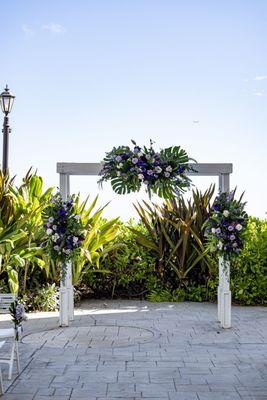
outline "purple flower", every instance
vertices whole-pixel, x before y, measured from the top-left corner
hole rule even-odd
[[[61,217],[65,217],[66,215],[66,210],[64,208],[60,208],[58,211],[58,215]]]
[[[16,319],[19,320],[22,318],[23,318],[25,312],[23,304],[18,304],[16,308]]]
[[[221,232],[221,229],[220,228],[216,228],[215,232],[218,236]]]
[[[232,241],[235,240],[235,235],[232,234],[230,237],[231,242]]]
[[[234,230],[234,228],[231,224],[229,227],[228,225],[228,229],[230,232]]]

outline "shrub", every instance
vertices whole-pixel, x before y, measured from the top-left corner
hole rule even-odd
[[[249,220],[245,238],[244,248],[236,260],[232,263],[231,270],[231,288],[233,296],[233,300],[245,305],[253,305],[258,304],[267,305],[267,220],[261,220],[257,218],[250,217]]]
[[[55,284],[47,284],[31,292],[29,292],[22,297],[22,301],[23,301],[25,305],[26,311],[57,311],[59,304],[59,291]]]
[[[137,245],[134,239],[134,235],[130,228],[134,228],[146,235],[146,229],[140,224],[134,225],[133,221],[130,221],[126,224],[120,222],[120,233],[113,242],[113,249],[107,253],[102,254],[99,263],[99,269],[95,266],[87,270],[83,278],[83,283],[92,290],[94,297],[127,297],[129,298],[144,297],[148,290],[149,286],[153,287],[155,284],[154,270],[155,264],[155,259],[151,252],[141,246]]]

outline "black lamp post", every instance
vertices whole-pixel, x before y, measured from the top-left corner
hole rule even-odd
[[[5,175],[8,171],[8,158],[9,138],[9,134],[11,130],[9,126],[9,120],[8,115],[11,111],[13,104],[15,96],[14,96],[10,93],[7,84],[4,92],[2,92],[0,96],[0,100],[1,108],[5,116],[4,115],[3,131],[2,129],[3,135],[3,149],[2,170]]]

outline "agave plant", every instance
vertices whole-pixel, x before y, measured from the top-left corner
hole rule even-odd
[[[201,282],[201,278],[209,275],[209,270],[213,265],[213,261],[205,247],[204,227],[204,223],[208,218],[211,211],[211,201],[214,191],[214,186],[212,186],[202,194],[197,190],[193,190],[193,199],[187,201],[182,197],[165,201],[162,205],[152,203],[150,204],[144,201],[135,205],[137,211],[149,234],[149,238],[141,232],[135,231],[136,237],[136,241],[154,252],[157,257],[156,272],[161,280],[167,284],[167,282],[173,281],[173,287],[177,286],[181,287],[187,284],[194,275],[198,274]]]

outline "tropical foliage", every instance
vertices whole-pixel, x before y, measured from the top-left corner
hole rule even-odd
[[[217,201],[213,204],[214,187],[210,187],[206,192],[202,193],[195,189],[190,200],[185,200],[182,196],[164,201],[161,205],[144,202],[135,205],[141,221],[123,223],[116,218],[108,220],[103,217],[103,211],[108,205],[98,206],[98,199],[82,201],[76,195],[73,202],[73,215],[79,215],[81,226],[86,228],[83,241],[73,260],[72,270],[75,287],[75,296],[145,298],[154,301],[215,301],[218,276],[216,255],[210,252],[209,242],[205,234],[206,227]],[[60,278],[57,262],[42,245],[48,237],[42,225],[47,222],[53,189],[44,189],[42,178],[30,171],[25,177],[21,185],[17,187],[12,179],[0,174],[0,291],[18,293],[21,302],[25,303],[26,310],[55,310],[58,305],[58,289]],[[247,228],[242,239],[244,244],[242,249],[231,262],[231,288],[234,301],[243,304],[267,304],[267,221],[249,217]]]
[[[113,189],[117,194],[122,194],[139,191],[143,183],[149,196],[154,193],[163,198],[174,198],[179,191],[184,192],[190,185],[190,180],[186,173],[191,169],[189,165],[189,158],[186,152],[179,146],[175,146],[163,149],[159,153],[154,150],[152,141],[150,141],[150,146],[142,148],[132,141],[134,148],[132,149],[128,146],[120,146],[107,153],[104,159],[104,164],[100,174],[102,176],[99,182],[110,181]]]
[[[22,185],[18,188],[14,186],[13,181],[6,176],[0,175],[1,196],[0,201],[1,206],[0,213],[0,231],[1,273],[7,273],[9,288],[12,293],[18,293],[19,289],[19,282],[23,282],[22,287],[24,293],[26,290],[28,275],[37,267],[43,268],[45,263],[42,257],[42,251],[40,244],[43,238],[41,230],[42,222],[42,212],[46,205],[50,197],[52,189],[43,192],[43,185],[42,178],[32,174],[29,172],[24,179]]]

